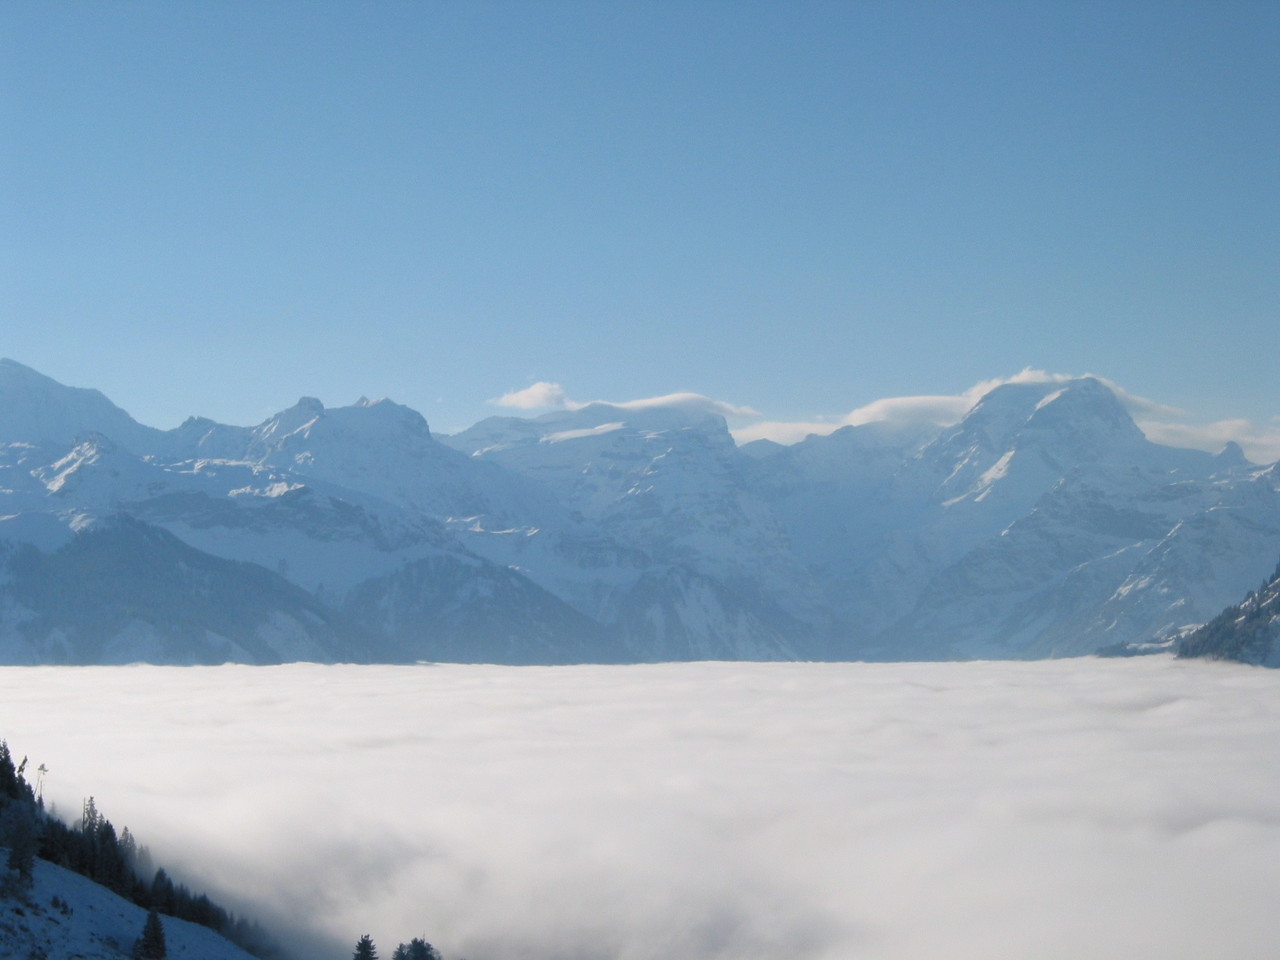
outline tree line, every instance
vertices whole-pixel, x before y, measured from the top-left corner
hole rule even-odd
[[[391,956],[391,960],[442,960],[441,954],[432,945],[421,938],[414,938],[408,943],[400,943],[395,949]],[[379,956],[372,939],[369,935],[363,935],[357,942],[353,956],[353,960],[379,960]]]
[[[93,796],[84,801],[80,817],[70,825],[49,812],[25,776],[27,758],[16,764],[7,742],[0,739],[0,847],[9,849],[5,872],[0,872],[0,893],[29,891],[34,878],[34,863],[38,858],[80,874],[149,912],[133,950],[134,960],[161,960],[167,955],[160,915],[192,922],[213,930],[246,951],[265,960],[281,960],[286,954],[257,923],[235,916],[206,896],[172,880],[163,868],[154,869],[149,848],[139,844],[127,826],[119,831],[99,810]],[[439,951],[421,937],[398,945],[389,960],[443,960]],[[365,935],[357,942],[355,960],[379,960],[372,939]]]
[[[1260,663],[1266,659],[1277,636],[1273,621],[1280,606],[1280,563],[1274,573],[1255,591],[1250,591],[1241,603],[1228,607],[1215,617],[1188,635],[1179,645],[1178,656],[1183,658],[1202,657],[1240,661],[1246,663]]]
[[[29,890],[37,857],[86,877],[148,911],[148,922],[134,950],[137,957],[164,957],[162,932],[156,940],[160,914],[206,926],[253,955],[271,960],[283,955],[259,924],[237,917],[202,894],[172,880],[163,868],[153,870],[149,850],[138,843],[126,826],[121,832],[98,810],[93,796],[84,802],[80,819],[69,825],[49,813],[25,776],[26,758],[16,764],[6,741],[0,740],[0,846],[9,849],[4,884],[19,891]]]

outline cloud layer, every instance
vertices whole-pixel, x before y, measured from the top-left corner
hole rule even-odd
[[[18,752],[47,765],[46,798],[71,811],[91,792],[118,828],[126,824],[186,879],[256,916],[321,931],[315,957],[347,957],[358,934],[371,931],[385,956],[398,941],[423,934],[453,958],[612,960],[899,960],[1120,957],[1130,960],[1253,960],[1274,948],[1274,905],[1280,892],[1280,672],[1159,659],[941,664],[701,664],[565,668],[329,666],[182,668],[5,668],[0,671],[0,732]]]

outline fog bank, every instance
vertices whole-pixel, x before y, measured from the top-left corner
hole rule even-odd
[[[46,763],[45,799],[72,813],[89,793],[119,829],[126,825],[187,881],[267,922],[303,925],[332,940],[323,957],[346,958],[358,934],[371,932],[384,956],[400,941],[423,934],[452,960],[905,960],[1256,959],[1275,950],[1275,904],[1280,901],[1280,671],[1152,659],[962,664],[683,664],[621,667],[317,666],[182,668],[0,668],[0,735],[34,767]]]

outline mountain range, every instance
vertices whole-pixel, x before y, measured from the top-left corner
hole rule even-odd
[[[1159,445],[1145,438],[1113,391],[1097,379],[995,386],[954,426],[900,428],[885,422],[851,426],[786,447],[765,440],[737,446],[722,418],[696,405],[589,405],[533,418],[493,417],[453,436],[436,436],[419,413],[386,399],[329,409],[310,397],[250,428],[193,418],[167,432],[141,425],[97,391],[64,386],[14,361],[0,360],[0,663],[360,661],[609,662],[700,659],[857,659],[1018,658],[1078,655],[1106,646],[1168,641],[1211,619],[1271,572],[1280,556],[1280,466],[1252,464],[1233,443],[1217,455]]]

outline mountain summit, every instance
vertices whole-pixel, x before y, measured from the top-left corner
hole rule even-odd
[[[13,360],[0,358],[0,438],[11,438],[33,443],[67,444],[85,433],[96,433],[111,437],[118,443],[131,449],[143,449],[155,443],[161,432],[139,424],[97,390],[67,387]]]

